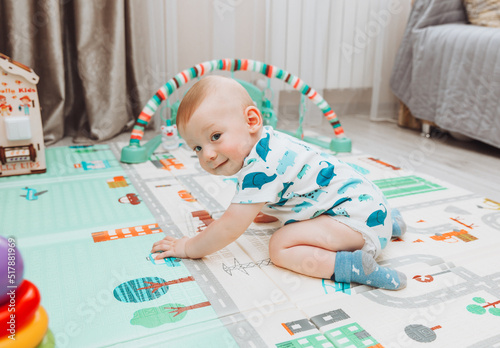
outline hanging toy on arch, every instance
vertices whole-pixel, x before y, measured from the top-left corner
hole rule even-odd
[[[269,64],[249,59],[222,59],[204,62],[182,71],[166,82],[145,105],[136,122],[131,134],[129,145],[122,149],[121,161],[127,163],[140,163],[145,162],[156,148],[162,141],[161,134],[143,146],[140,145],[147,124],[162,102],[166,100],[173,92],[193,79],[217,70],[226,71],[251,71],[260,73],[270,78],[281,79],[308,98],[319,108],[332,126],[335,136],[328,143],[321,139],[312,137],[304,137],[305,141],[328,148],[334,152],[351,152],[351,140],[345,136],[344,131],[335,113],[321,95],[299,78],[284,70]]]
[[[162,135],[162,147],[166,150],[172,150],[178,148],[180,144],[180,138],[179,138],[177,129],[176,125],[172,123],[170,119],[169,119],[167,120],[166,121],[166,125],[162,125],[161,127]]]
[[[167,105],[160,110],[160,115],[162,119],[165,123],[160,128],[162,133],[161,136],[161,140],[162,148],[166,150],[173,150],[177,148],[181,145],[181,141],[178,133],[176,125],[172,121],[172,119],[175,119],[177,108],[179,103],[177,102],[172,106],[167,98],[166,104]],[[170,117],[168,118],[163,116],[162,111],[167,107],[170,111]]]

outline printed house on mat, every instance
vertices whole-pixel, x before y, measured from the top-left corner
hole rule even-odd
[[[6,176],[39,173],[46,172],[45,151],[40,109],[36,85],[40,79],[29,67],[11,59],[7,56],[0,53],[0,171],[0,177]]]

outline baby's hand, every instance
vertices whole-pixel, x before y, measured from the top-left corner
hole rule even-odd
[[[154,243],[150,253],[158,253],[154,255],[155,259],[160,259],[170,257],[188,258],[185,249],[187,240],[190,238],[184,237],[180,239],[175,238],[170,236],[167,236],[161,240]]]

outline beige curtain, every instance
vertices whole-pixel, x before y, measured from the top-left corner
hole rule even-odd
[[[150,52],[147,22],[147,10],[143,1],[109,0],[36,0],[0,0],[0,52],[32,68],[41,77],[38,86],[46,144],[51,144],[66,136],[72,136],[77,143],[103,141],[131,128],[142,108],[159,86],[151,85]]]

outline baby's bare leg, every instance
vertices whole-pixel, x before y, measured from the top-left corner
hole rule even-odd
[[[351,251],[360,250],[365,243],[364,239],[360,233],[341,223],[327,216],[320,216],[313,219],[289,224],[276,231],[270,239],[269,248],[271,260],[275,265],[292,270],[299,273],[314,277],[327,279],[331,277],[334,270],[336,254],[337,251]]]
[[[269,247],[271,260],[275,265],[292,270],[299,273],[314,277],[330,279],[347,283],[354,282],[390,290],[398,290],[406,287],[406,276],[398,271],[378,265],[371,255],[361,250],[365,242],[362,234],[327,216],[320,216],[314,219],[289,224],[274,233],[270,240]]]

